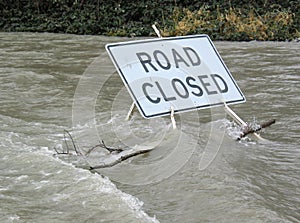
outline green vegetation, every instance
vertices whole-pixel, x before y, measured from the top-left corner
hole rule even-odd
[[[300,7],[299,0],[290,1],[272,0],[261,0],[257,1],[249,0],[233,0],[229,1],[207,0],[184,0],[180,1],[172,0],[143,0],[139,1],[125,0],[112,1],[96,0],[2,0],[0,3],[0,31],[19,31],[88,34],[123,36],[148,36],[155,35],[151,26],[156,21],[164,36],[185,35],[189,34],[204,33],[208,34],[213,40],[273,40],[282,41],[300,38]]]

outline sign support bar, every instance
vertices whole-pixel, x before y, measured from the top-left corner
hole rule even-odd
[[[225,102],[224,101],[224,108],[226,113],[230,116],[242,127],[246,127],[248,126],[247,123],[242,120]],[[256,137],[260,140],[266,140],[260,136],[260,135],[255,132],[253,133],[255,137]]]
[[[136,102],[133,102],[129,110],[125,120],[128,121],[129,121],[134,112],[135,108],[136,108],[135,103]]]

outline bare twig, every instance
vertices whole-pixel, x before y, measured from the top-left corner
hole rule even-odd
[[[54,149],[58,155],[63,154],[67,154],[69,153],[64,151],[64,150],[61,152],[58,151],[56,147],[54,147]]]
[[[69,148],[66,137],[66,131],[68,130],[64,130],[64,141],[67,149],[66,154],[70,153],[69,152]]]
[[[75,143],[73,138],[69,131],[68,130],[64,130],[64,141],[66,145],[67,149],[67,151],[62,153],[63,154],[69,154],[70,150],[69,146],[67,142],[66,135],[67,134],[71,140],[74,150],[75,151],[77,155],[81,155],[81,154],[78,150]]]
[[[115,152],[117,152],[118,153],[123,151],[123,149],[118,148],[116,149],[107,147],[102,139],[102,143],[105,149],[107,149],[110,153]]]
[[[98,147],[99,147],[103,148],[103,145],[102,144],[98,144],[94,146],[87,151],[85,155],[88,156],[92,151]]]
[[[85,155],[89,155],[94,149],[99,148],[97,147],[103,148],[109,151],[109,153],[115,152],[119,153],[125,150],[118,148],[117,149],[109,147],[106,146],[103,140],[100,141],[102,142],[94,146],[90,149],[89,149]]]

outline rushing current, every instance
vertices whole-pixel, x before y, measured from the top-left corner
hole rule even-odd
[[[221,107],[184,113],[176,116],[177,130],[172,130],[170,117],[144,119],[136,110],[129,121],[124,120],[133,101],[105,51],[105,44],[130,40],[126,38],[40,33],[0,33],[0,216],[0,222],[141,222],[174,222],[178,223],[229,222],[300,222],[300,53],[300,42],[213,42],[246,98],[247,102],[230,106],[245,121],[253,125],[275,118],[276,123],[258,133],[267,140],[258,140],[253,134],[240,141],[235,140],[241,130]],[[103,157],[113,156],[105,148],[129,149],[137,147],[154,149],[147,153],[138,155],[112,167],[89,170],[89,166],[101,164]],[[71,154],[56,154],[69,149]],[[83,156],[75,154],[75,146]]]

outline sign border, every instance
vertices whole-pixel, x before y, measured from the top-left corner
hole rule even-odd
[[[227,101],[226,104],[234,104],[246,102],[246,99],[244,95],[241,91],[233,77],[224,62],[213,43],[209,36],[205,34],[199,34],[197,35],[181,36],[171,37],[155,38],[151,39],[139,40],[130,41],[106,44],[105,47],[113,63],[117,68],[119,75],[120,73],[121,78],[129,92],[140,112],[144,118],[151,118],[169,115],[172,111],[158,113],[151,115],[146,115],[138,101],[126,79],[126,78],[118,64],[110,48],[127,45],[131,45],[149,43],[154,42],[171,41],[183,39],[203,38],[207,38],[212,48],[225,69],[232,82],[235,86],[242,98],[243,99],[237,100]],[[210,104],[204,105],[191,107],[182,109],[178,109],[174,110],[174,113],[186,112],[194,110],[199,110],[200,108],[204,109],[205,108],[214,107],[223,105],[223,101],[219,103]]]

